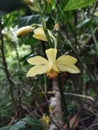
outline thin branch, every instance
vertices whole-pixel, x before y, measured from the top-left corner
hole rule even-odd
[[[89,96],[79,94],[67,93],[64,92],[64,95],[72,96],[77,97],[84,98],[89,100],[94,101],[94,98],[93,98]]]
[[[4,44],[2,30],[2,21],[0,17],[0,37],[1,43],[0,47],[2,59],[3,68],[5,69],[3,69],[5,73],[7,79],[10,87],[11,97],[12,100],[15,106],[15,99],[13,91],[13,86],[15,86],[15,83],[12,81],[9,70],[8,69],[8,68],[5,56],[4,48]]]

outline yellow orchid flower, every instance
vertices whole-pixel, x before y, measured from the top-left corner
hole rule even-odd
[[[29,26],[25,26],[20,28],[17,30],[17,36],[21,36],[27,34],[28,32],[32,32],[33,31],[33,27]]]
[[[44,31],[42,27],[40,27],[34,30],[34,34],[33,37],[39,40],[46,41],[47,41],[47,39]],[[49,29],[48,32],[51,38],[52,37],[54,36],[52,34]]]
[[[77,59],[69,55],[63,55],[56,59],[57,51],[57,49],[52,48],[48,49],[44,52],[46,52],[47,59],[44,58],[40,56],[36,56],[28,59],[28,63],[33,64],[31,65],[35,65],[28,71],[26,76],[28,77],[32,77],[38,75],[36,74],[41,74],[46,73],[49,78],[53,79],[57,77],[59,72],[62,71],[60,72],[65,72],[65,71],[73,74],[78,73],[80,73],[80,70],[76,67],[75,63],[77,62]]]

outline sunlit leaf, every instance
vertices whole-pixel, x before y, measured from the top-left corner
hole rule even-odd
[[[65,7],[65,11],[72,10],[85,7],[88,6],[89,6],[95,2],[97,0],[78,0],[80,1],[76,0],[69,0],[66,6]]]

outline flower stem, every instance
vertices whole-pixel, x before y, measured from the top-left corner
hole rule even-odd
[[[47,39],[50,45],[52,44],[49,34],[47,28],[45,20],[43,14],[40,15],[40,16],[43,27],[43,29],[45,33]]]

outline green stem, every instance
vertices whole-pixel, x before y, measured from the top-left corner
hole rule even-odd
[[[40,17],[41,17],[42,25],[43,25],[43,30],[44,30],[46,37],[51,47],[53,44],[54,43],[54,48],[57,48],[57,41],[55,37],[51,35],[51,36],[49,34],[47,29],[46,22],[45,22],[44,16],[43,16],[42,13]],[[51,39],[53,39],[51,40]],[[53,41],[52,41],[53,40]]]
[[[90,30],[94,41],[95,47],[96,52],[98,52],[98,43],[94,34],[94,32],[91,24],[90,26]]]
[[[43,27],[43,29],[45,33],[47,39],[50,45],[52,45],[52,43],[48,32],[45,20],[43,15],[41,14],[40,16]]]
[[[46,22],[44,18],[44,12],[39,2],[36,3],[36,4],[40,11],[40,18],[42,23],[43,29],[45,33],[48,43],[49,41],[50,46],[53,46],[53,42],[54,44],[54,48],[57,48],[57,42],[56,38],[52,35],[50,37],[47,27]],[[44,5],[47,5],[45,4],[46,2],[45,0],[44,3],[45,1]],[[45,6],[44,7],[45,9]]]
[[[46,22],[44,18],[44,14],[43,9],[40,4],[39,1],[36,1],[35,3],[36,5],[39,9],[40,13],[38,14],[40,14],[40,18],[42,23],[43,29],[45,33],[47,39],[50,45],[52,44],[50,43],[52,43],[47,29]]]

